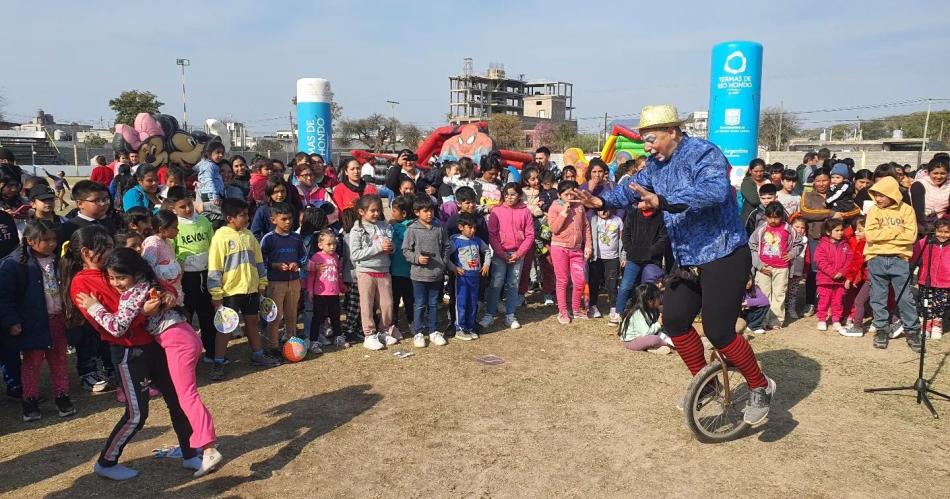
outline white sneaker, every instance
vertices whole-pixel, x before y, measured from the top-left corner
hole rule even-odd
[[[942,339],[942,327],[940,328],[932,328],[931,333],[931,339],[935,340],[939,340]]]
[[[486,314],[482,318],[479,322],[479,325],[483,328],[487,328],[491,326],[494,320],[494,317]]]
[[[512,315],[507,315],[505,319],[506,324],[508,325],[510,329],[519,329],[521,326],[514,314],[510,314]]]
[[[443,333],[437,331],[429,334],[429,338],[430,342],[437,346],[443,346],[447,344],[445,339]]]
[[[842,327],[840,323],[838,322],[834,322],[832,325],[832,329],[835,331],[841,331],[842,329]]]
[[[554,297],[551,295],[545,295],[544,298],[543,305],[546,306],[550,306],[555,304]]]
[[[425,348],[426,346],[425,336],[421,333],[418,333],[413,336],[413,345],[418,348]]]
[[[601,318],[603,317],[601,313],[597,307],[595,306],[591,306],[588,311],[588,316],[591,318]]]
[[[877,332],[877,328],[872,324],[871,324],[868,329],[868,333],[870,334],[874,334]]]
[[[381,340],[384,341],[387,346],[391,346],[396,344],[400,341],[396,338],[386,333],[379,333],[380,337],[381,335]]]
[[[765,334],[766,330],[762,328],[760,328],[752,331],[752,334],[757,335]]]
[[[817,324],[817,330],[820,331],[827,331],[828,327],[826,322],[820,320]]]
[[[386,348],[382,341],[380,341],[379,334],[370,334],[372,335],[365,336],[363,344],[364,348],[375,351],[380,350]]]

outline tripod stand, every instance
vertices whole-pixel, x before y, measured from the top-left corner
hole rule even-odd
[[[926,333],[922,328],[920,332],[921,345],[919,356],[918,376],[913,385],[908,386],[877,388],[867,388],[863,391],[867,393],[905,391],[915,391],[917,404],[923,403],[935,419],[939,418],[929,398],[930,394],[950,400],[950,396],[929,388],[929,382],[924,376],[924,365],[926,350]],[[929,236],[923,250],[928,250],[928,267],[926,287],[930,288],[932,270],[931,266],[934,240],[932,236]],[[928,324],[931,319],[929,306],[926,298],[923,303],[923,322],[922,326]],[[902,295],[906,290],[912,276],[909,275],[895,301],[898,304]],[[919,263],[923,256],[924,251],[922,251],[917,262],[912,263],[910,270]]]

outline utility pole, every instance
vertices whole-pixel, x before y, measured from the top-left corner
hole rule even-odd
[[[945,121],[943,120],[941,120],[940,133],[939,131],[938,137],[938,141],[942,142],[943,140],[944,125]]]
[[[603,138],[606,142],[607,132],[607,125],[608,115],[606,111],[604,114],[604,124],[603,133],[598,136],[598,150],[602,149],[601,142],[601,138]]]
[[[289,121],[291,138],[295,142],[293,146],[295,150],[297,147],[297,143],[299,140],[298,134],[295,131],[292,111],[288,111],[288,117]]]
[[[932,99],[928,97],[927,102],[927,109],[924,127],[923,134],[923,140],[922,151],[927,151],[928,134],[929,122],[931,111],[931,107]]]
[[[178,58],[175,63],[181,67],[182,89],[183,113],[182,122],[182,126],[185,131],[188,131],[187,122],[187,114],[186,95],[185,82],[186,82],[185,75],[185,67],[190,65],[190,59]]]
[[[392,115],[392,134],[393,132],[392,149],[394,153],[396,150],[397,135],[396,116],[396,107],[401,103],[394,100],[387,100],[386,102],[391,105]]]
[[[777,139],[776,150],[781,150],[782,137],[783,119],[784,110],[783,107],[784,106],[783,101],[780,101],[780,107],[779,122]]]

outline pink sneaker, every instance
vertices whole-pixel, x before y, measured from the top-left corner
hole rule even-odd
[[[558,315],[558,322],[563,325],[566,325],[571,323],[571,318],[566,314],[563,313]]]
[[[588,315],[586,312],[578,311],[575,310],[573,313],[573,318],[576,319],[580,319],[585,320],[589,319]]]

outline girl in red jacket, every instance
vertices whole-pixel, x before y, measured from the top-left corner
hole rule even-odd
[[[931,339],[941,339],[943,330],[943,317],[950,298],[950,219],[943,219],[936,220],[933,239],[924,238],[917,242],[911,262],[920,257],[920,267],[918,278],[920,293],[920,306],[927,308],[920,311],[922,318],[926,312],[927,322],[923,326],[923,331],[928,332]]]
[[[125,396],[125,411],[108,438],[93,469],[97,475],[117,481],[128,480],[138,475],[138,471],[117,463],[125,446],[144,425],[148,415],[149,398],[146,379],[159,389],[168,408],[173,427],[178,438],[185,468],[199,470],[202,460],[190,445],[191,427],[180,405],[169,374],[165,353],[144,328],[146,316],[154,315],[161,307],[161,301],[154,297],[144,304],[142,314],[135,318],[124,335],[116,337],[110,334],[88,315],[88,311],[79,307],[76,300],[80,293],[91,295],[109,311],[118,311],[119,293],[109,284],[109,278],[102,268],[106,255],[113,247],[113,240],[109,233],[99,225],[89,225],[73,233],[61,261],[59,269],[64,312],[67,325],[77,326],[85,319],[99,333],[101,340],[109,344],[111,356],[119,381],[119,388]]]
[[[863,253],[866,242],[864,234],[864,220],[860,219],[855,222],[853,234],[846,239],[851,253],[851,261],[845,276],[845,295],[843,311],[846,316],[850,313],[847,326],[839,330],[839,334],[848,337],[860,337],[864,335],[863,323],[870,292],[870,284],[867,273],[867,268]]]
[[[817,329],[821,331],[827,331],[827,321],[829,308],[834,330],[841,330],[840,322],[844,314],[843,309],[843,303],[845,292],[846,273],[851,261],[851,251],[848,245],[843,239],[844,228],[841,219],[830,219],[825,222],[823,229],[823,236],[816,247],[815,256],[817,267],[816,279],[818,300],[816,315],[818,320]]]

